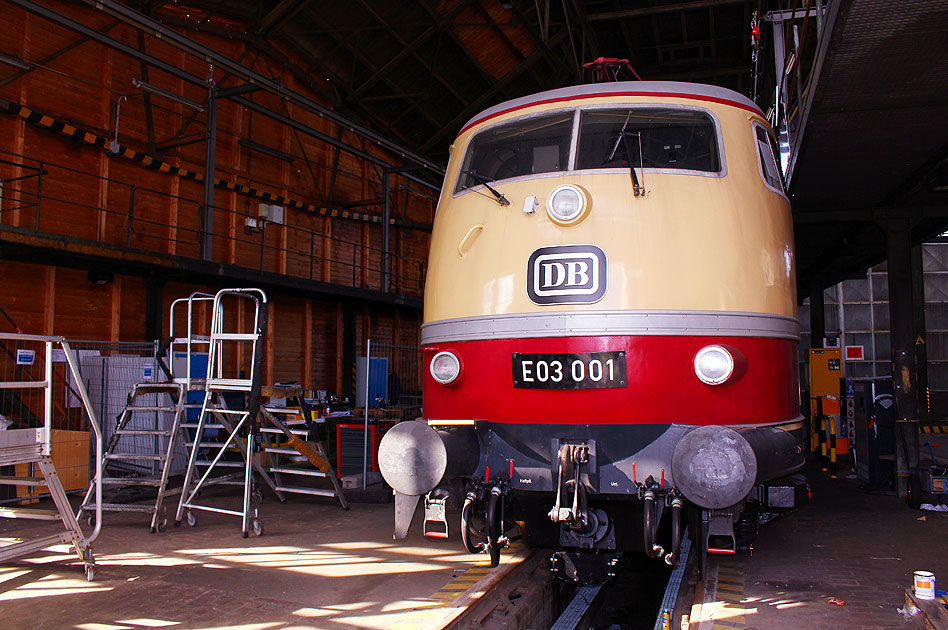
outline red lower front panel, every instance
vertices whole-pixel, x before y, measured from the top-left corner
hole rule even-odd
[[[473,341],[430,345],[424,348],[424,418],[438,420],[484,420],[493,422],[575,424],[753,424],[789,421],[799,417],[799,406],[795,340],[744,337],[636,336],[607,337],[562,337]],[[625,352],[626,378],[624,386],[590,389],[535,389],[514,387],[512,354],[590,353],[595,352]],[[694,375],[694,357],[701,348],[711,344],[724,345],[736,356],[737,369],[729,381],[721,385],[705,385]],[[460,378],[449,386],[440,385],[431,376],[427,366],[436,352],[448,350],[459,356],[462,366]]]

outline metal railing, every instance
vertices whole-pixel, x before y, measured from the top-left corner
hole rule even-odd
[[[40,233],[126,249],[201,260],[202,218],[205,210],[199,185],[182,179],[181,187],[195,186],[194,197],[159,190],[6,151],[0,149],[0,224]],[[210,261],[250,269],[358,288],[421,296],[426,262],[364,244],[358,227],[358,239],[323,233],[305,227],[262,221],[259,216],[215,205]],[[241,194],[249,207],[257,208],[258,198]]]
[[[3,464],[33,463],[32,448],[39,447],[39,452],[56,460],[61,459],[59,448],[65,449],[69,445],[54,441],[54,430],[91,430],[95,490],[97,502],[101,506],[101,463],[103,448],[102,431],[82,378],[76,352],[63,337],[0,333],[0,390],[3,403],[3,426],[0,430],[0,450],[4,450]],[[99,535],[102,523],[101,510],[96,509],[94,530],[88,535],[82,534],[75,542],[79,548],[86,549]],[[85,470],[82,486],[88,488],[89,452],[67,453],[78,456],[77,468]],[[71,466],[63,466],[60,462],[57,466],[57,475],[68,487]],[[17,500],[36,498],[30,486],[25,486],[27,493],[18,495]],[[33,437],[28,445],[17,437],[28,433]]]

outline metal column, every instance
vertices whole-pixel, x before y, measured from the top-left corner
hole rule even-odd
[[[391,211],[390,188],[390,175],[404,173],[420,168],[421,166],[407,165],[398,167],[387,167],[383,168],[382,185],[382,275],[381,290],[387,293],[390,289],[391,263],[390,238]]]
[[[911,235],[909,219],[891,219],[886,223],[887,239],[887,254],[892,361],[892,370],[898,415],[896,422],[896,491],[898,497],[904,498],[906,494],[909,470],[918,463],[918,415],[917,411],[914,318],[911,254]]]
[[[217,128],[217,88],[212,85],[209,90],[208,96],[206,142],[203,204],[202,213],[201,240],[201,259],[211,261],[213,253],[212,248],[215,175]]]
[[[915,296],[913,307],[915,337],[914,341],[916,373],[916,385],[918,417],[921,422],[930,422],[930,404],[927,349],[926,301],[924,286],[924,273],[922,257],[923,245],[916,245],[912,250],[912,279]]]

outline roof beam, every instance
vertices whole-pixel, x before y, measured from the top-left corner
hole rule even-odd
[[[259,85],[265,90],[306,110],[344,127],[348,130],[372,141],[403,159],[422,165],[438,174],[443,172],[441,166],[353,121],[349,120],[332,110],[293,90],[289,89],[280,81],[263,75],[226,56],[195,41],[188,37],[169,28],[160,22],[114,0],[82,0],[85,4],[102,11],[152,35],[173,46],[204,59],[248,82]],[[68,19],[29,0],[8,0],[18,5],[40,14],[56,23],[63,23]],[[203,84],[203,80],[164,62],[165,67],[171,66],[173,75]],[[96,32],[85,26],[86,31]]]
[[[399,94],[408,102],[410,107],[416,111],[435,128],[440,128],[442,122],[434,118],[415,100],[408,97],[400,85],[392,80],[390,75],[386,74],[382,78],[390,89]],[[345,49],[353,55],[353,59],[357,61],[370,70],[374,67],[368,59],[363,56],[358,47],[344,37],[340,42]],[[459,102],[463,103],[465,99],[458,94],[450,84],[441,77],[437,77],[446,90]],[[383,20],[361,1],[361,6],[382,23]],[[347,99],[352,103],[359,103],[350,92]],[[422,59],[421,63],[433,71]],[[397,41],[402,41],[398,36],[393,34]],[[319,19],[314,14],[313,19]]]
[[[261,19],[257,28],[257,34],[264,37],[278,32],[286,23],[290,19],[310,2],[310,0],[282,0],[278,4]]]
[[[419,148],[422,153],[428,153],[449,134],[456,133],[460,129],[460,125],[485,108],[488,104],[492,102],[495,96],[502,91],[519,76],[530,68],[540,59],[545,57],[545,53],[537,48],[532,54],[483,93],[479,98],[462,111],[449,123]],[[567,36],[566,29],[561,29],[550,38],[550,44],[557,45]]]
[[[802,212],[794,212],[792,216],[794,224],[803,225],[842,223],[854,223],[883,222],[890,219],[917,219],[948,218],[948,206],[901,207],[895,206],[852,210],[822,210]]]
[[[382,78],[386,76],[398,64],[405,60],[408,56],[413,54],[425,43],[441,31],[465,8],[470,4],[471,0],[462,0],[449,11],[443,14],[420,35],[410,42],[404,45],[403,49],[381,67],[352,94],[353,98],[359,99],[363,95]]]
[[[590,22],[615,19],[648,16],[664,13],[676,12],[702,8],[740,4],[744,4],[748,0],[689,0],[691,1],[632,9],[612,11],[587,15],[586,19]]]

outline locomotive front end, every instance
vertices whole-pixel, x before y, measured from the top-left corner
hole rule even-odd
[[[509,525],[516,523],[530,545],[556,548],[560,575],[579,580],[606,578],[611,565],[602,561],[627,548],[675,563],[686,511],[705,550],[738,520],[754,487],[802,467],[796,361],[799,326],[795,316],[792,226],[769,131],[756,106],[735,93],[709,86],[640,82],[567,88],[501,104],[469,122],[455,141],[433,230],[422,334],[425,377],[423,422],[400,423],[384,437],[378,459],[384,476],[396,491],[396,537],[404,536],[420,495],[438,514],[450,497],[461,509],[461,535],[470,550],[488,549],[495,563]]]

